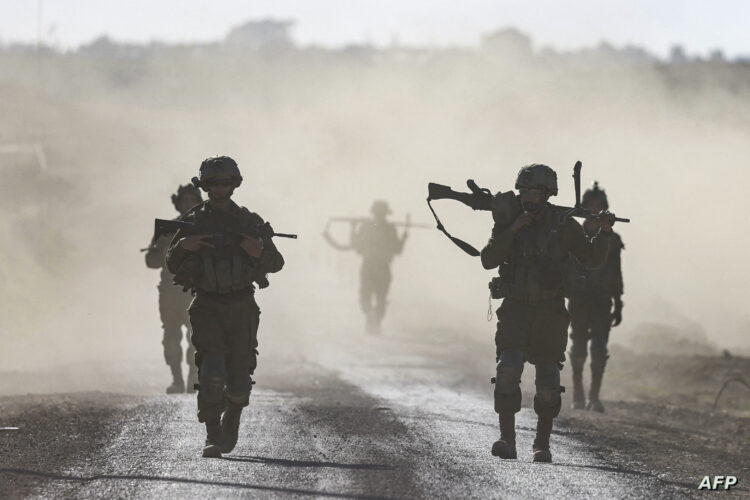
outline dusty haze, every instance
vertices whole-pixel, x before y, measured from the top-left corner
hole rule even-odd
[[[356,297],[358,258],[329,249],[320,235],[329,215],[366,215],[374,198],[388,199],[397,220],[410,213],[415,222],[432,223],[425,201],[427,182],[434,181],[462,189],[468,177],[495,191],[512,189],[518,168],[530,162],[546,162],[558,172],[561,205],[573,203],[572,165],[582,160],[584,188],[596,179],[609,194],[611,210],[634,221],[614,227],[624,239],[625,322],[612,333],[612,342],[638,347],[651,335],[678,336],[706,349],[750,350],[747,284],[750,280],[745,192],[749,183],[750,65],[717,60],[660,62],[642,54],[602,48],[573,54],[533,53],[512,34],[478,50],[376,50],[365,47],[331,50],[285,46],[251,47],[223,43],[189,46],[117,46],[102,40],[69,54],[14,46],[0,49],[0,144],[42,144],[48,165],[43,172],[31,150],[7,148],[1,155],[0,283],[0,361],[7,370],[98,361],[106,363],[160,361],[161,336],[156,293],[158,273],[146,268],[139,248],[148,245],[155,217],[175,216],[169,197],[178,184],[187,182],[207,155],[228,154],[237,160],[245,178],[234,199],[269,220],[277,231],[299,233],[299,241],[278,240],[287,265],[257,297],[263,311],[259,342],[271,349],[296,349],[295,336],[331,349],[328,332],[350,330],[352,335],[363,335]],[[494,322],[486,322],[489,273],[435,230],[413,230],[404,254],[396,259],[385,335],[398,335],[399,330],[453,329],[457,334],[486,338],[489,364],[493,356]],[[484,245],[491,228],[491,216],[448,201],[435,204],[449,230],[477,246]],[[345,238],[349,227],[335,226],[336,237]]]

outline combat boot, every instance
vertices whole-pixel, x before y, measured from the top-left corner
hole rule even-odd
[[[182,366],[178,363],[170,365],[173,378],[172,384],[166,388],[166,394],[172,394],[181,393],[185,392],[185,384],[183,380],[181,367]]]
[[[573,400],[571,406],[572,409],[584,409],[586,405],[584,393],[583,380],[582,376],[583,370],[583,362],[578,363],[573,358],[571,361],[573,376],[572,374],[573,390]]]
[[[212,458],[221,458],[221,449],[222,431],[220,421],[217,419],[210,421],[205,421],[207,434],[205,444],[202,455],[203,457]]]
[[[491,454],[504,459],[516,459],[517,457],[515,438],[516,438],[515,429],[515,413],[511,412],[503,412],[499,414],[499,421],[501,434],[500,439],[493,444]]]
[[[196,389],[195,387],[198,383],[198,377],[197,368],[192,364],[190,364],[189,369],[186,386],[186,393],[195,393]]]
[[[599,398],[603,375],[603,370],[595,372],[592,369],[592,376],[589,394],[589,402],[587,406],[587,410],[595,411],[600,413],[604,413],[604,407]]]
[[[238,433],[240,422],[242,407],[234,405],[230,403],[222,417],[221,422],[222,442],[221,453],[230,453],[234,448],[238,440]]]
[[[550,450],[549,442],[553,424],[553,417],[546,415],[538,415],[536,435],[533,445],[533,462],[539,462],[550,463],[552,460],[552,456]]]

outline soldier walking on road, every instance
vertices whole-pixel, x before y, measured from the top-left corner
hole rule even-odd
[[[386,201],[376,200],[371,207],[372,219],[352,219],[350,241],[349,245],[342,245],[332,239],[327,225],[323,235],[330,245],[339,250],[353,250],[362,256],[362,264],[360,270],[360,288],[359,292],[360,306],[366,317],[366,328],[368,333],[375,334],[380,333],[380,326],[386,311],[388,293],[391,281],[391,260],[402,252],[408,235],[409,224],[408,219],[403,233],[399,238],[395,225],[385,218],[391,211]]]
[[[507,459],[516,458],[515,414],[521,409],[520,381],[525,361],[534,364],[536,369],[534,409],[538,417],[533,452],[534,462],[552,462],[549,442],[554,419],[559,413],[561,406],[560,370],[565,359],[569,316],[565,307],[563,290],[564,268],[571,254],[585,266],[599,267],[606,258],[614,215],[608,214],[601,218],[601,228],[592,239],[587,238],[580,224],[566,215],[566,211],[547,203],[549,198],[558,194],[556,172],[546,165],[533,164],[522,168],[518,175],[515,187],[519,192],[504,220],[497,217],[488,243],[481,253],[482,264],[487,269],[499,268],[500,283],[496,294],[505,298],[497,312],[496,352],[497,370],[494,394],[495,409],[499,416],[501,437],[493,444],[492,455]]]
[[[160,315],[163,329],[163,343],[164,358],[172,373],[172,383],[166,389],[167,394],[181,393],[186,392],[194,392],[193,385],[198,382],[194,357],[195,351],[190,341],[190,325],[187,313],[187,308],[192,298],[190,294],[172,283],[172,275],[164,264],[166,253],[173,234],[168,234],[161,236],[152,242],[146,250],[145,260],[148,267],[155,269],[161,268],[160,281],[158,286]],[[171,197],[173,204],[182,217],[188,210],[202,201],[201,191],[189,184],[179,186],[176,194]],[[187,382],[187,387],[183,379],[182,370],[183,353],[181,343],[183,334],[182,329],[184,325],[186,330],[187,348],[185,354],[185,360],[189,367]]]
[[[257,335],[260,311],[255,301],[253,281],[264,280],[266,273],[274,273],[282,269],[284,261],[270,237],[250,235],[259,233],[257,228],[264,228],[263,234],[274,234],[260,216],[230,200],[234,189],[241,185],[242,178],[236,162],[227,156],[214,156],[203,161],[197,183],[207,193],[209,199],[190,210],[181,220],[194,224],[197,234],[186,235],[181,229],[173,239],[166,258],[169,270],[175,274],[175,282],[193,290],[195,296],[188,310],[193,332],[192,342],[196,350],[196,364],[199,370],[198,420],[205,423],[207,436],[203,453],[203,457],[218,457],[231,451],[236,444],[242,409],[248,405],[253,382],[251,377],[257,365]]]
[[[622,319],[622,304],[623,284],[621,266],[621,251],[624,247],[620,236],[613,232],[610,238],[609,252],[605,263],[600,269],[594,270],[587,269],[575,260],[571,259],[572,268],[575,273],[574,278],[582,277],[580,290],[573,286],[569,298],[569,310],[571,318],[571,337],[572,343],[569,353],[573,376],[573,409],[583,409],[586,405],[582,377],[587,354],[587,346],[590,340],[591,367],[591,382],[587,409],[603,413],[604,408],[599,398],[603,375],[608,357],[607,346],[611,327],[619,325]],[[582,200],[582,206],[595,214],[608,209],[608,202],[606,194],[595,181],[592,189],[585,191]],[[595,221],[588,219],[582,224],[586,235],[592,237],[600,229]]]

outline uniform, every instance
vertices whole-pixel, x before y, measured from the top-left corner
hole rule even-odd
[[[550,461],[549,442],[553,419],[559,414],[561,403],[560,370],[564,361],[569,317],[564,301],[565,265],[571,255],[588,268],[601,266],[607,256],[610,234],[603,232],[589,240],[580,224],[571,218],[565,218],[565,211],[545,202],[537,218],[514,234],[511,223],[496,223],[488,243],[481,252],[481,262],[486,269],[498,268],[500,283],[498,291],[504,300],[497,311],[496,354],[497,362],[494,395],[495,409],[500,418],[501,439],[493,445],[493,454],[506,458],[516,458],[515,443],[515,415],[521,408],[520,380],[525,361],[535,365],[536,371],[534,409],[538,416],[537,435],[534,444],[534,461]],[[548,166],[535,164],[521,169],[516,189],[545,189],[547,193],[557,194],[556,174]]]
[[[569,308],[571,319],[571,345],[569,353],[572,370],[573,386],[573,409],[582,409],[585,403],[582,379],[583,368],[587,357],[587,348],[590,340],[591,368],[591,380],[588,408],[602,412],[604,408],[599,399],[599,394],[605,367],[609,356],[607,348],[610,330],[613,324],[617,325],[621,320],[623,285],[621,266],[621,251],[625,248],[621,237],[613,232],[610,241],[608,256],[603,266],[596,270],[587,269],[574,260],[570,262],[570,283],[579,282],[580,286],[569,286]],[[604,209],[608,206],[606,195],[595,183],[593,188],[584,194],[584,202],[597,196],[602,200]]]
[[[161,268],[160,279],[158,286],[159,302],[159,309],[163,331],[163,350],[165,362],[171,368],[174,380],[173,385],[175,390],[169,392],[183,392],[178,390],[182,384],[182,375],[181,366],[183,355],[181,343],[183,334],[182,327],[185,326],[187,345],[185,356],[185,360],[189,367],[188,384],[187,388],[191,393],[192,382],[196,382],[194,373],[195,369],[194,359],[195,351],[190,341],[190,324],[187,313],[187,309],[193,296],[187,291],[183,291],[181,287],[175,286],[172,282],[173,275],[168,270],[164,264],[166,253],[173,235],[166,235],[161,237],[150,246],[145,256],[147,267],[155,269]]]
[[[270,237],[262,239],[262,252],[259,258],[250,257],[241,247],[241,234],[264,225],[263,218],[230,200],[228,210],[214,210],[210,199],[191,209],[181,220],[195,225],[199,233],[214,235],[211,239],[212,249],[204,246],[197,251],[188,251],[180,245],[181,232],[177,233],[168,251],[166,260],[169,270],[175,274],[175,282],[193,290],[195,295],[188,312],[193,331],[192,342],[196,350],[195,360],[199,370],[198,419],[206,424],[207,435],[204,457],[214,457],[232,450],[236,443],[241,410],[248,405],[253,382],[251,377],[257,365],[257,335],[260,311],[255,299],[253,282],[265,278],[266,273],[275,273],[282,269],[284,261]],[[200,186],[205,190],[213,177],[229,173],[238,187],[242,179],[235,161],[227,157],[210,157],[201,164]]]

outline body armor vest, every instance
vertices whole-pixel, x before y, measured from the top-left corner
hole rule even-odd
[[[532,301],[547,300],[563,296],[564,273],[566,256],[561,249],[560,223],[561,211],[550,205],[542,220],[521,229],[514,238],[512,254],[509,261],[502,264],[499,269],[504,296],[513,299]]]
[[[255,262],[244,251],[240,246],[242,228],[250,225],[253,216],[248,210],[243,208],[239,218],[200,210],[195,213],[195,224],[200,228],[205,228],[205,234],[213,234],[212,242],[213,248],[201,248],[198,253],[201,266],[201,271],[197,281],[197,288],[209,292],[223,294],[250,289],[254,278]]]

